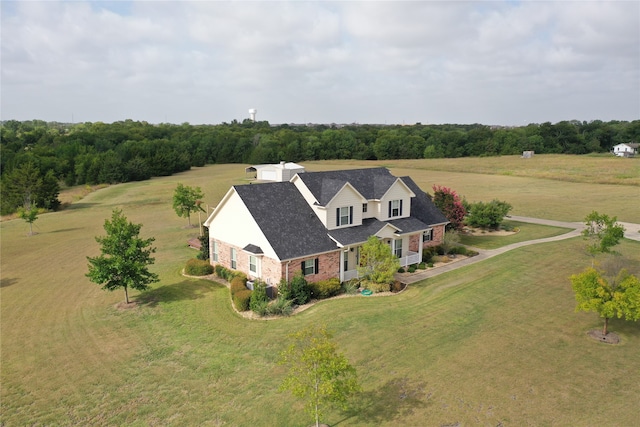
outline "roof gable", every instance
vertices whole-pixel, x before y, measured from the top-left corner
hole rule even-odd
[[[365,169],[360,169],[318,172],[307,172],[297,176],[305,185],[313,195],[321,206],[326,206],[347,183],[348,183],[367,200],[380,200],[388,190],[398,180],[385,168],[369,168]]]

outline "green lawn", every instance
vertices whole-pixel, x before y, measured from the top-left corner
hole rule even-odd
[[[576,313],[568,277],[591,264],[581,239],[526,247],[422,282],[393,297],[356,297],[325,301],[293,317],[270,321],[249,321],[233,312],[225,286],[180,276],[180,270],[195,251],[186,247],[186,240],[197,233],[171,210],[171,195],[177,183],[201,187],[213,207],[233,183],[245,183],[244,165],[221,165],[195,169],[187,173],[100,189],[61,212],[41,216],[36,223],[37,236],[27,237],[28,225],[18,220],[1,222],[2,278],[0,293],[1,425],[166,425],[241,426],[308,425],[301,403],[276,391],[285,371],[275,363],[289,332],[310,324],[327,323],[341,349],[358,370],[364,390],[351,412],[330,412],[324,420],[333,425],[499,425],[636,425],[640,390],[640,324],[613,320],[609,329],[621,334],[622,344],[613,347],[588,339],[585,331],[602,326],[596,314]],[[146,293],[131,293],[143,304],[134,310],[120,310],[115,305],[124,299],[123,292],[107,293],[86,279],[87,258],[100,252],[93,237],[104,234],[103,222],[117,206],[131,221],[143,223],[141,237],[155,236],[157,248],[155,270],[162,280]],[[640,243],[624,241],[619,247],[633,270],[640,271]],[[613,198],[607,213],[614,215],[623,208]],[[415,180],[427,190],[432,183],[421,176]],[[521,205],[521,214],[536,216]],[[445,173],[439,184],[447,184]],[[547,211],[558,212],[551,204]],[[466,174],[473,181],[478,175]]]
[[[482,249],[493,249],[524,241],[540,239],[564,234],[571,231],[571,229],[527,223],[509,220],[505,220],[502,224],[518,232],[514,234],[504,236],[492,235],[492,231],[488,231],[484,235],[470,235],[460,234],[460,243],[466,245]]]

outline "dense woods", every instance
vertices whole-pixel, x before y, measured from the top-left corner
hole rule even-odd
[[[22,122],[11,120],[3,122],[1,127],[0,164],[2,179],[2,214],[14,212],[22,203],[21,188],[14,183],[24,179],[27,172],[43,183],[37,187],[36,197],[41,208],[55,208],[59,188],[55,182],[65,185],[115,183],[141,180],[187,170],[191,167],[215,163],[243,163],[256,164],[292,161],[335,159],[400,159],[506,155],[521,154],[525,149],[540,153],[584,154],[594,152],[607,152],[618,143],[640,141],[640,119],[631,122],[615,121],[566,121],[507,128],[482,125],[358,125],[271,125],[267,122],[237,121],[215,125],[153,124],[129,120],[107,124],[99,122],[93,123],[67,124],[35,120]]]

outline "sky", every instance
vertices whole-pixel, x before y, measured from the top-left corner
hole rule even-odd
[[[1,1],[0,119],[109,123],[128,119],[158,123],[216,124],[249,118],[249,108],[257,109],[256,119],[277,123],[435,124],[450,123],[475,123],[513,126],[567,120],[640,120],[640,1],[350,1],[346,2],[316,1],[18,1]]]

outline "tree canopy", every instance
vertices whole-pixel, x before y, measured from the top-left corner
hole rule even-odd
[[[506,202],[495,199],[490,202],[478,202],[470,204],[470,208],[466,220],[467,224],[474,227],[498,229],[506,216],[512,208],[510,204]]]
[[[87,257],[89,264],[89,270],[86,275],[92,282],[102,285],[102,289],[112,291],[119,288],[123,288],[125,293],[125,303],[129,303],[128,289],[144,290],[148,288],[150,284],[159,281],[157,274],[150,272],[147,267],[155,262],[151,255],[155,250],[151,245],[155,238],[141,239],[139,233],[142,225],[130,223],[120,210],[116,209],[112,212],[111,220],[105,220],[104,227],[107,236],[95,237],[96,241],[101,245],[101,255],[96,257]]]
[[[178,216],[183,217],[187,217],[189,226],[191,226],[190,216],[192,212],[203,211],[205,210],[200,206],[201,200],[204,196],[200,187],[191,187],[178,183],[173,196],[173,207]]]
[[[370,236],[366,242],[362,246],[360,250],[360,261],[357,269],[360,276],[377,284],[384,284],[391,283],[394,278],[394,274],[400,266],[398,258],[393,254],[389,246],[374,236]]]
[[[608,280],[602,272],[590,267],[582,273],[570,276],[577,304],[576,311],[597,312],[604,320],[603,335],[608,334],[608,319],[615,317],[635,321],[640,319],[640,280],[623,269],[614,277]]]
[[[593,210],[585,219],[585,228],[582,234],[591,242],[587,247],[588,252],[594,257],[600,253],[610,253],[612,247],[618,244],[620,239],[624,237],[624,227],[617,223],[617,217],[610,217],[606,214],[600,214]]]
[[[293,161],[336,159],[357,159],[361,160],[452,157],[521,154],[525,150],[533,150],[538,154],[553,153],[581,154],[591,152],[608,152],[615,144],[640,141],[640,121],[565,121],[554,124],[548,122],[518,127],[490,127],[482,124],[400,125],[375,125],[359,124],[337,125],[272,125],[267,122],[235,121],[215,125],[153,124],[142,121],[125,120],[108,124],[99,122],[70,124],[37,120],[23,121],[7,120],[0,125],[0,167],[5,185],[5,175],[31,161],[44,178],[50,172],[57,182],[63,182],[67,185],[115,183],[147,179],[153,176],[164,176],[213,163],[274,163],[282,160]],[[3,203],[3,213],[15,212],[19,204]],[[54,207],[37,205],[47,209]]]
[[[347,408],[348,399],[360,390],[355,368],[351,366],[345,356],[339,353],[336,344],[331,340],[332,336],[324,326],[317,327],[311,326],[289,335],[291,342],[281,354],[279,363],[287,367],[288,371],[280,386],[281,391],[289,390],[294,396],[305,400],[307,410],[318,426],[326,405],[334,404],[344,409]]]
[[[437,185],[433,185],[432,189],[434,190],[433,202],[445,216],[449,221],[448,228],[452,228],[459,231],[462,228],[465,217],[467,213],[463,202],[455,190],[447,187]]]

